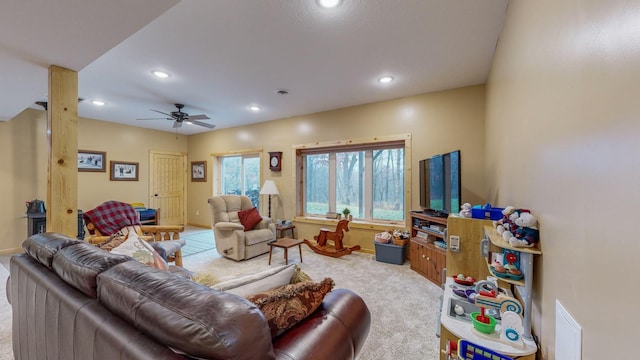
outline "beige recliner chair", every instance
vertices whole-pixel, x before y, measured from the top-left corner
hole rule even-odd
[[[219,254],[228,258],[235,260],[241,260],[248,259],[269,252],[269,242],[274,241],[276,237],[276,232],[275,225],[270,218],[266,217],[251,230],[245,232],[238,216],[238,211],[243,210],[250,209],[254,207],[248,197],[243,195],[221,195],[211,197],[208,200],[217,250]]]

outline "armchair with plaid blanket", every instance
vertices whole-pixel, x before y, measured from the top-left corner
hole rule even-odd
[[[107,201],[95,208],[83,213],[83,217],[87,230],[91,235],[86,240],[93,244],[97,244],[106,241],[112,236],[117,234],[126,228],[132,227],[140,237],[150,242],[157,250],[162,255],[170,262],[175,262],[175,265],[182,266],[182,260],[181,249],[185,244],[185,240],[181,239],[179,234],[184,231],[184,225],[141,225],[135,210],[130,204],[117,201]]]

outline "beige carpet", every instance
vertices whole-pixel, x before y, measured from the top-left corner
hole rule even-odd
[[[303,258],[302,269],[315,280],[320,280],[325,277],[333,277],[337,288],[350,288],[362,296],[370,309],[372,316],[372,323],[368,339],[359,357],[360,360],[386,360],[390,359],[409,360],[422,360],[439,359],[439,339],[435,336],[437,307],[442,290],[438,287],[410,269],[408,261],[403,265],[396,265],[377,262],[372,254],[355,253],[336,259],[316,254],[303,245]],[[268,268],[268,253],[246,261],[237,262],[223,258],[214,250],[208,250],[183,258],[184,266],[192,271],[212,273],[220,281],[263,270]],[[11,306],[6,302],[5,285],[8,273],[4,267],[0,265],[0,359],[12,359],[11,340]],[[274,249],[271,267],[284,265],[283,249]],[[290,249],[289,262],[300,263],[297,249]],[[3,264],[7,264],[8,257],[3,256],[0,260]]]

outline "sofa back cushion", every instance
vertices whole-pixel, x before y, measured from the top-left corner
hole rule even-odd
[[[54,255],[52,266],[53,271],[63,280],[86,295],[96,299],[97,296],[96,288],[97,280],[97,275],[115,265],[128,261],[134,261],[130,256],[111,254],[86,242],[81,242],[61,249]]]
[[[71,238],[61,234],[50,232],[42,233],[32,235],[23,242],[22,246],[26,253],[43,265],[50,269],[51,269],[54,255],[61,249],[68,246],[80,243],[82,243],[82,241]]]
[[[139,331],[122,319],[116,316],[99,303],[97,299],[88,297],[70,286],[52,271],[27,254],[20,254],[12,257],[10,264],[10,276],[7,282],[7,294],[14,317],[9,316],[9,324],[3,323],[3,327],[12,330],[3,332],[9,334],[8,341],[13,336],[13,355],[0,355],[1,359],[26,359],[105,360],[124,359],[134,360],[176,360],[184,358],[150,338],[142,335]]]
[[[214,225],[219,222],[228,222],[241,223],[237,213],[242,210],[250,209],[254,207],[249,198],[244,195],[220,195],[218,196],[214,196],[208,199],[212,221]]]
[[[260,310],[246,300],[233,294],[217,291],[169,273],[133,261],[116,265],[98,276],[98,299],[107,308],[158,342],[195,357],[220,359],[274,359],[269,326]]]

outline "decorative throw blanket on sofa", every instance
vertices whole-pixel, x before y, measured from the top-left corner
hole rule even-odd
[[[86,223],[92,223],[101,234],[109,236],[115,234],[123,228],[132,225],[140,225],[136,211],[130,204],[117,201],[107,201],[93,209],[83,213],[83,217]]]

